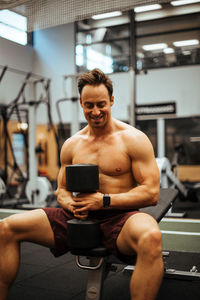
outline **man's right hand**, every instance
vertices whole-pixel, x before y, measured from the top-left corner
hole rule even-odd
[[[84,211],[86,212],[78,213],[74,212],[74,217],[81,219],[86,219],[88,216],[88,212]]]
[[[68,202],[66,206],[67,206],[67,210],[71,212],[74,216],[75,217],[81,219],[85,219],[88,217],[88,213],[87,211],[81,212],[83,213],[78,213],[76,212],[76,208],[74,207],[74,203],[76,203],[72,200]]]

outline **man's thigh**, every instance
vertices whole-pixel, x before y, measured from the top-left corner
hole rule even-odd
[[[43,209],[37,209],[29,211],[23,213],[15,214],[10,216],[5,220],[11,233],[12,235],[13,233],[13,238],[19,241],[28,241],[43,245],[43,246],[50,247],[54,247],[54,236],[50,223],[46,214]]]
[[[145,213],[139,213],[132,216],[127,220],[122,229],[117,239],[117,247],[120,252],[126,255],[132,255],[134,250],[137,254],[137,248],[138,242],[140,238],[143,234],[147,233],[150,231],[160,231],[159,227],[155,219],[151,216]]]

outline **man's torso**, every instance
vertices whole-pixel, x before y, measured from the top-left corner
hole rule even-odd
[[[87,134],[87,130],[84,130],[80,135],[80,139],[76,144],[73,150],[72,157],[72,164],[89,163],[98,165],[99,169],[100,187],[100,191],[103,193],[120,193],[128,191],[136,185],[132,173],[132,162],[129,155],[123,138],[127,127],[123,127],[119,130],[117,130],[111,134],[98,138],[91,137]]]

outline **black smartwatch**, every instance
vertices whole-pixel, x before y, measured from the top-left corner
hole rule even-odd
[[[106,208],[110,206],[110,202],[111,198],[110,198],[109,194],[104,194],[103,199],[103,207]]]

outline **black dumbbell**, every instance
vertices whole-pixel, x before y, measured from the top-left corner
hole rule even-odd
[[[83,249],[90,249],[98,247],[100,243],[100,228],[99,221],[97,220],[86,219],[84,220],[74,218],[74,219],[67,221],[67,229],[68,245],[70,250]],[[97,165],[89,164],[73,164],[75,165],[70,165],[66,167],[66,189],[74,194],[79,193],[93,193],[99,189],[99,171]]]

